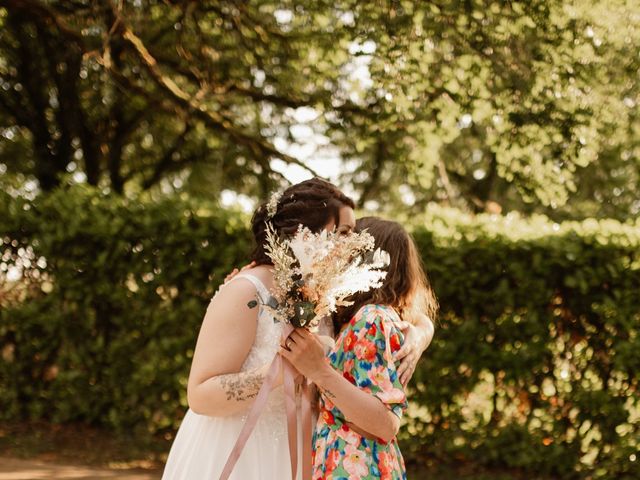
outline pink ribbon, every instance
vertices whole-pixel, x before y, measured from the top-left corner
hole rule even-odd
[[[312,421],[312,402],[315,397],[313,384],[309,383],[306,377],[301,376],[301,384],[302,400],[301,404],[302,414],[302,437],[303,441],[302,450],[302,466],[303,480],[311,480],[312,476],[312,432],[313,428]]]
[[[312,386],[308,383],[306,378],[299,374],[291,364],[280,355],[276,354],[272,361],[264,381],[252,406],[249,411],[246,421],[230,454],[219,478],[221,480],[227,480],[231,474],[255,426],[260,415],[267,404],[269,395],[279,373],[283,371],[283,379],[285,399],[285,407],[287,419],[288,443],[290,455],[292,480],[296,480],[298,459],[296,389],[296,384],[299,384],[302,395],[301,402],[302,426],[302,480],[311,480],[312,468],[311,462],[312,422],[311,410],[312,394]],[[287,324],[283,333],[283,338],[287,337],[294,328]]]

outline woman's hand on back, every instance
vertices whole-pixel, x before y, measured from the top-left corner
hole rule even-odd
[[[224,282],[225,284],[235,277],[238,274],[245,270],[252,268],[256,266],[256,262],[252,260],[252,262],[244,266],[240,269],[236,268],[226,276]]]
[[[414,372],[423,352],[427,349],[433,339],[434,329],[433,322],[425,315],[421,315],[416,325],[406,321],[403,321],[397,324],[398,328],[403,331],[404,337],[404,341],[403,345],[399,351],[395,353],[395,359],[401,361],[397,370],[401,383],[406,387]]]

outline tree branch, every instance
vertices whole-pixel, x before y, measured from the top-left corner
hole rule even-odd
[[[279,158],[290,164],[297,164],[314,175],[319,176],[314,170],[299,160],[280,151],[265,139],[252,136],[238,129],[233,124],[231,120],[206,108],[197,97],[193,97],[183,90],[170,78],[163,75],[156,60],[149,52],[141,40],[122,21],[120,26],[122,37],[133,49],[158,87],[166,94],[170,96],[174,102],[185,110],[206,123],[209,127],[227,134],[234,140],[250,149],[256,157],[265,156]]]
[[[378,188],[383,168],[387,153],[385,142],[381,139],[377,139],[373,161],[374,163],[369,181],[365,184],[359,200],[360,205],[364,205],[373,192]]]
[[[186,140],[186,137],[193,127],[193,126],[190,122],[186,122],[182,131],[178,135],[169,149],[165,153],[159,162],[157,163],[152,176],[143,182],[143,189],[146,190],[158,182],[165,172],[169,170],[173,165],[178,163],[173,160],[174,155],[184,144]]]
[[[455,197],[455,193],[450,182],[448,174],[443,160],[440,157],[437,162],[437,166],[440,178],[444,187],[447,196],[447,200],[450,205]]]
[[[59,31],[69,38],[77,42],[79,46],[84,46],[84,40],[81,33],[68,26],[64,20],[60,18],[58,14],[54,9],[43,3],[37,0],[0,0],[0,7],[5,7],[10,11],[19,12],[27,15],[33,19],[34,15],[40,19],[54,24]]]
[[[5,94],[3,89],[0,89],[0,107],[4,108],[5,111],[15,119],[16,123],[26,128],[30,127],[29,126],[29,122],[30,118],[28,114],[19,106],[13,105],[11,101],[9,96]]]

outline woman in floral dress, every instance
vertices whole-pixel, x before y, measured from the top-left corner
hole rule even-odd
[[[394,353],[400,349],[404,339],[399,327],[400,317],[410,318],[416,315],[406,315],[408,308],[418,308],[434,319],[437,304],[424,272],[416,247],[411,237],[398,223],[374,218],[365,218],[357,221],[357,229],[365,229],[375,237],[376,246],[390,253],[391,260],[386,279],[379,289],[354,296],[354,304],[338,314],[335,320],[336,330],[340,330],[335,346],[326,357],[322,346],[314,335],[303,329],[296,329],[279,350],[300,372],[317,385],[320,391],[320,413],[314,435],[313,464],[313,479],[386,479],[393,480],[406,478],[404,463],[396,439],[401,417],[407,404],[404,388],[399,378]]]

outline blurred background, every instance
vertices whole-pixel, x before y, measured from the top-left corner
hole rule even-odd
[[[186,380],[197,333],[207,302],[228,271],[245,263],[251,244],[247,221],[253,208],[275,190],[316,175],[332,180],[357,201],[360,213],[399,219],[413,232],[442,306],[434,343],[425,354],[410,386],[411,405],[400,435],[410,478],[521,479],[640,479],[640,416],[638,388],[640,365],[640,5],[637,0],[418,1],[132,0],[0,0],[0,455],[6,465],[29,460],[106,467],[116,476],[140,468],[156,479],[186,406]]]

